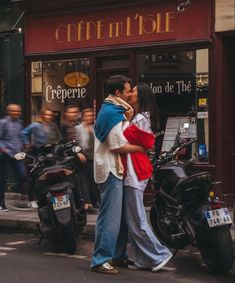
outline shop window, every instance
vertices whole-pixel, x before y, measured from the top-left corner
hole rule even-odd
[[[161,113],[159,118],[160,122],[157,147],[157,153],[169,150],[173,146],[177,139],[182,141],[187,141],[191,139],[197,139],[197,142],[186,150],[181,152],[179,157],[183,159],[192,159],[198,162],[207,162],[209,155],[208,110],[208,49],[201,49],[197,50],[173,51],[172,50],[166,51],[157,50],[153,52],[142,54],[138,54],[138,80],[149,84],[155,94],[157,103]],[[188,123],[189,127],[183,132],[178,132],[180,128],[184,123]]]
[[[90,62],[89,58],[80,58],[82,59],[64,60],[42,61],[35,61],[31,63],[31,95],[32,121],[36,120],[41,108],[50,108],[56,113],[56,122],[60,123],[62,115],[60,114],[64,111],[64,107],[68,105],[77,105],[81,110],[86,107],[93,107],[93,98],[90,89]]]

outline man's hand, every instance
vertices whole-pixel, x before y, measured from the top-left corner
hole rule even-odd
[[[146,151],[147,149],[141,146],[129,144],[126,144],[122,147],[117,149],[111,150],[114,152],[124,154],[136,152],[139,152],[146,153]]]
[[[132,118],[134,114],[134,110],[131,108],[129,109],[126,111],[125,110],[125,115],[128,121],[130,121]]]

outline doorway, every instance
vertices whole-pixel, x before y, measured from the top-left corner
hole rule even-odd
[[[235,199],[235,194],[234,190],[235,186],[235,130],[235,72],[235,64],[234,66],[235,58],[235,52],[234,54],[235,46],[235,36],[233,35],[231,36],[225,36],[223,40],[223,83],[223,97],[224,101],[223,106],[223,166],[223,194],[226,201],[230,206]]]
[[[106,97],[109,95],[107,87],[107,83],[110,76],[117,75],[123,75],[129,77],[131,77],[130,58],[131,57],[129,54],[127,55],[106,56],[99,58],[96,59],[96,107],[97,113],[99,110],[101,105]]]

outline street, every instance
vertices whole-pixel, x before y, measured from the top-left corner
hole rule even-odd
[[[96,283],[107,282],[111,283],[118,282],[130,282],[130,280],[136,283],[145,282],[143,283],[154,282],[162,283],[173,282],[185,282],[189,283],[204,282],[210,283],[229,282],[235,282],[235,276],[231,273],[225,276],[221,276],[210,274],[203,262],[197,249],[193,248],[189,248],[178,252],[174,259],[162,270],[156,273],[152,273],[148,271],[140,271],[130,270],[123,268],[119,268],[119,274],[115,276],[94,273],[89,271],[90,258],[93,247],[93,241],[92,237],[89,233],[85,235],[81,235],[77,242],[77,253],[74,255],[61,254],[45,241],[39,245],[39,234],[27,234],[12,232],[0,229],[0,253],[1,269],[0,283],[42,283],[72,283],[77,282]]]

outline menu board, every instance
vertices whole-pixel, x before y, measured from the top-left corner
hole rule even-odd
[[[165,131],[162,146],[161,152],[169,151],[172,147],[174,144],[180,126],[183,126],[184,123],[189,123],[189,117],[187,116],[181,116],[177,117],[168,117]],[[180,138],[189,138],[189,130],[184,133],[180,134]],[[194,136],[192,135],[190,137],[191,138]],[[192,130],[194,133],[193,127]]]

